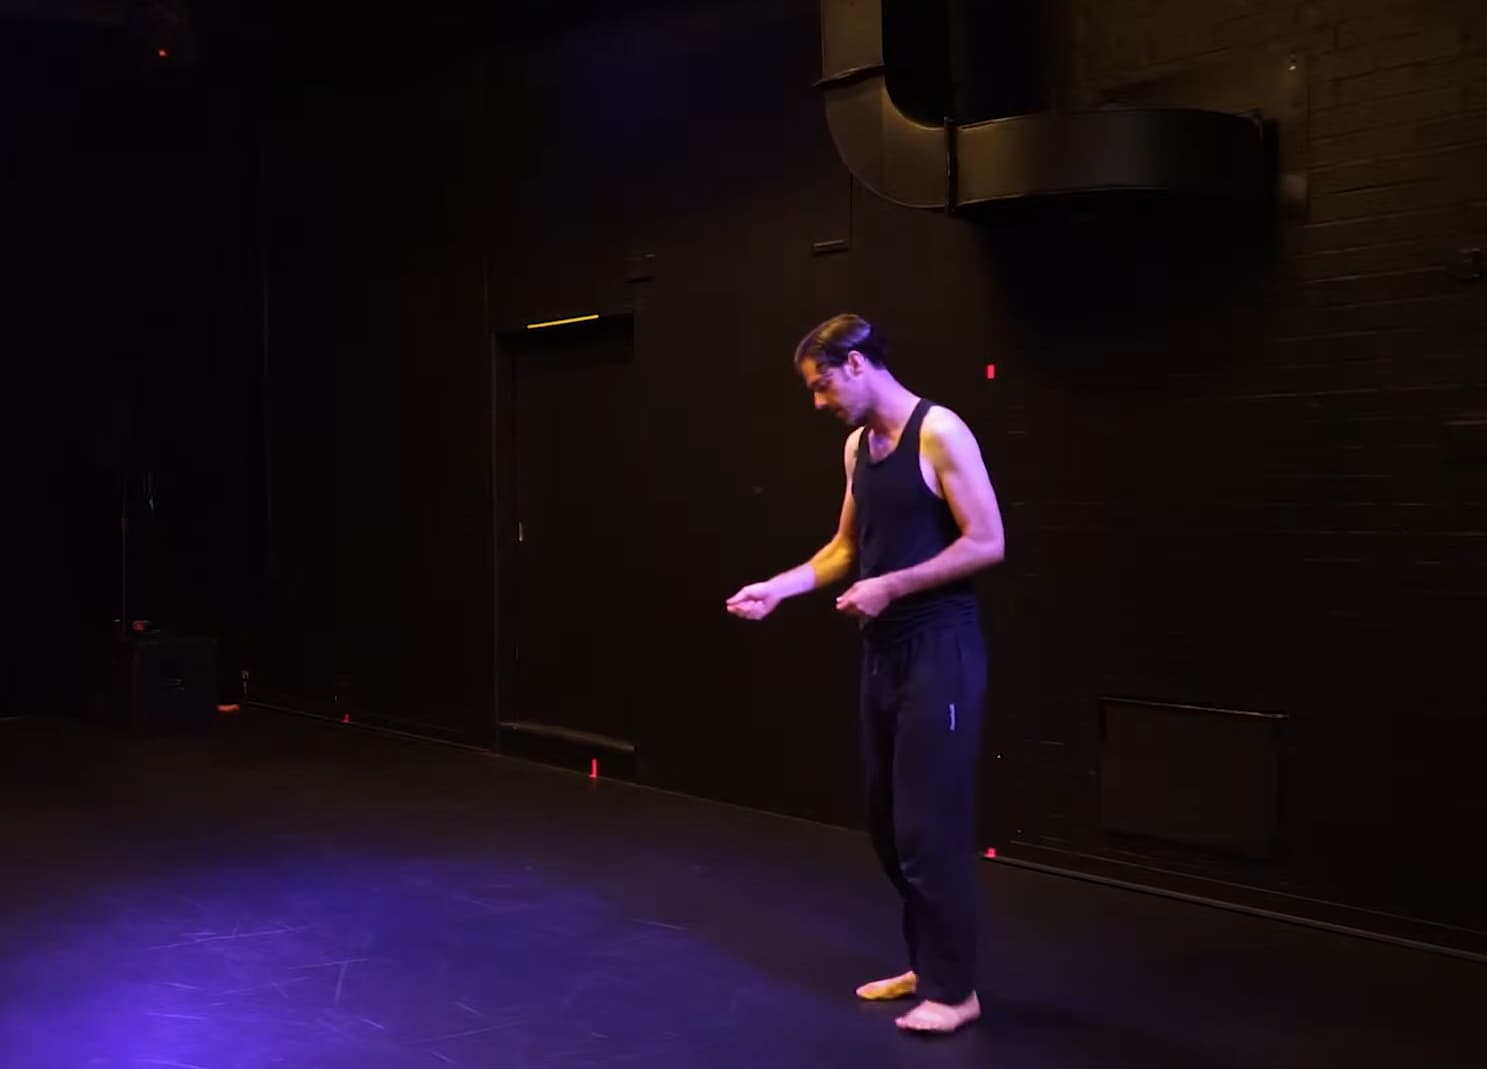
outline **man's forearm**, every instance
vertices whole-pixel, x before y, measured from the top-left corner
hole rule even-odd
[[[847,576],[854,558],[851,550],[833,542],[824,547],[806,562],[774,577],[769,582],[783,598],[794,597],[840,581]]]
[[[1003,542],[981,542],[962,536],[934,557],[905,569],[888,573],[884,576],[895,599],[953,582],[970,575],[1002,560],[1004,553]]]

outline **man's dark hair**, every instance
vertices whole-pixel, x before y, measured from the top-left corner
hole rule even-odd
[[[872,325],[856,314],[841,313],[823,322],[807,333],[797,346],[794,359],[797,367],[809,358],[822,368],[839,367],[845,363],[851,350],[859,351],[872,365],[886,369],[888,352],[886,341]]]

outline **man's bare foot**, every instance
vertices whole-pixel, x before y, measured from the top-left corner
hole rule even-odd
[[[862,985],[856,989],[857,996],[862,999],[876,1001],[904,998],[915,993],[917,986],[917,976],[912,970],[895,977],[870,982]]]
[[[973,992],[969,998],[954,1006],[927,1000],[922,1002],[907,1014],[897,1019],[896,1024],[901,1030],[924,1033],[949,1033],[979,1018],[981,1012],[978,996]]]

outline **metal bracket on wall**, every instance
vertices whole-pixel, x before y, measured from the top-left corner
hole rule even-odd
[[[958,141],[959,124],[954,118],[946,116],[944,120],[946,163],[946,185],[945,214],[956,215],[959,201],[959,174]]]
[[[1463,283],[1474,283],[1483,281],[1487,266],[1484,262],[1484,251],[1480,248],[1467,248],[1459,250],[1456,268],[1454,273],[1457,280]]]
[[[652,280],[655,276],[656,264],[656,255],[652,253],[643,253],[627,257],[625,279],[626,283],[633,283]]]

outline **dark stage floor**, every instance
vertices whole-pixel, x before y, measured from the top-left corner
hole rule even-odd
[[[983,1022],[963,1034],[935,1041],[897,1034],[891,1007],[859,1005],[851,995],[856,982],[900,968],[894,908],[862,836],[344,727],[249,710],[222,740],[123,743],[68,724],[0,723],[0,835],[6,862],[0,905],[0,1065],[7,1069],[158,1066],[190,1069],[607,1066],[785,1069],[792,1067],[1324,1067],[1482,1066],[1487,1058],[1487,966],[989,863],[984,867]]]

